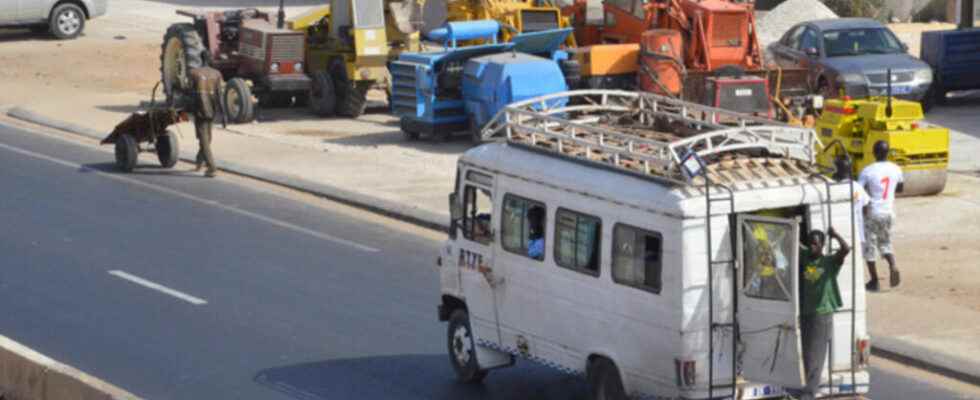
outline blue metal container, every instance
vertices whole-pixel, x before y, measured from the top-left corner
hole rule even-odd
[[[474,21],[448,22],[441,27],[430,31],[426,36],[431,40],[442,43],[446,47],[457,47],[457,42],[469,40],[485,40],[491,43],[497,43],[497,36],[500,30],[500,23],[494,20],[478,20]]]
[[[980,28],[970,29],[922,32],[920,58],[931,66],[934,74],[933,83],[933,90],[936,96],[942,99],[947,91],[962,90],[967,90],[980,88]]]

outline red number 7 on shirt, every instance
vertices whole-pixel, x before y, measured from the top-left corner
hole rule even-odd
[[[883,195],[883,199],[886,200],[888,196],[890,184],[890,178],[888,177],[883,177],[880,182],[881,184],[884,188]]]

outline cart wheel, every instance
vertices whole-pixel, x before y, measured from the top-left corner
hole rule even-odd
[[[179,150],[178,137],[172,131],[168,130],[165,133],[157,138],[156,150],[161,166],[165,168],[171,168],[175,166],[179,158]]]
[[[228,119],[234,123],[244,123],[251,122],[254,118],[254,107],[251,90],[243,78],[232,78],[227,82],[224,96],[225,106],[228,113]]]
[[[400,124],[400,128],[405,138],[410,141],[417,141],[420,137],[420,133],[416,130],[414,128],[406,117],[402,117],[399,122]]]
[[[138,144],[132,136],[127,134],[118,136],[115,142],[115,160],[117,168],[124,172],[131,172],[134,168],[137,162],[138,152]]]

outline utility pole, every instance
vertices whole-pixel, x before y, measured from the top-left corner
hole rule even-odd
[[[958,29],[966,29],[974,27],[974,17],[975,13],[974,0],[960,0],[960,5],[961,5],[959,22]]]

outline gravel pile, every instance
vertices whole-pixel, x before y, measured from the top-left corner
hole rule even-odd
[[[758,35],[762,48],[766,48],[772,43],[778,41],[783,34],[795,24],[806,21],[839,17],[821,2],[817,0],[787,0],[767,11],[758,13],[756,24],[758,31]]]

